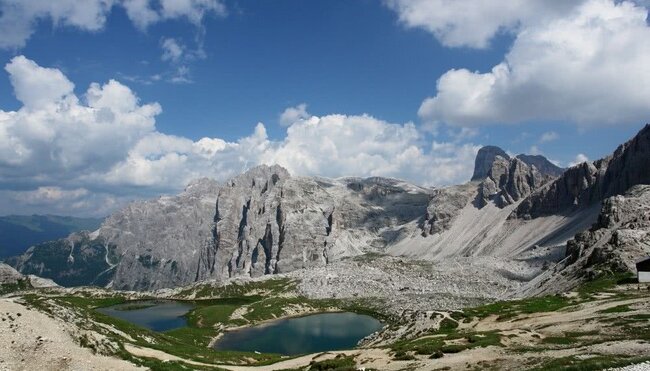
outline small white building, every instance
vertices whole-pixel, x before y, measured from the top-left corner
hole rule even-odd
[[[636,263],[637,275],[639,284],[640,283],[650,283],[650,257],[641,260]]]

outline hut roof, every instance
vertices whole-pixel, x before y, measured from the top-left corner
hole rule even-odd
[[[637,272],[638,271],[650,272],[650,257],[647,257],[643,259],[637,262],[636,263]]]

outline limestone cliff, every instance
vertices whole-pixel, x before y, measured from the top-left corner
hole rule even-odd
[[[544,179],[541,173],[534,166],[530,166],[517,158],[507,159],[497,155],[485,179],[479,184],[478,193],[475,203],[477,207],[481,208],[485,206],[489,201],[493,201],[497,206],[502,208],[512,204],[526,197],[536,189],[541,186]]]
[[[635,273],[635,262],[650,255],[650,185],[636,185],[623,195],[612,196],[604,201],[596,223],[589,229],[579,233],[566,243],[565,258],[552,269],[529,283],[523,293],[528,295],[533,294],[544,294],[561,292],[571,289],[580,283],[599,276],[603,273]]]
[[[222,184],[206,179],[193,182],[179,196],[166,196],[147,201],[135,202],[107,218],[99,230],[89,233],[74,234],[65,239],[34,246],[26,254],[11,261],[19,270],[52,278],[64,285],[96,284],[121,289],[143,290],[179,286],[206,279],[224,280],[236,276],[260,276],[325,265],[330,261],[374,251],[382,251],[392,244],[417,232],[417,225],[425,213],[432,190],[415,186],[398,180],[381,178],[348,178],[336,179],[293,177],[281,166],[259,166]]]
[[[497,156],[498,156],[509,161],[510,157],[506,152],[500,148],[496,146],[484,146],[478,151],[474,166],[474,171],[471,179],[472,181],[481,180],[487,177],[490,170]]]
[[[180,286],[207,279],[221,281],[237,276],[254,277],[322,266],[346,257],[373,252],[439,261],[446,258],[484,256],[502,259],[529,259],[536,275],[549,261],[554,263],[567,241],[596,221],[602,199],[623,193],[636,184],[650,184],[650,127],[646,126],[639,134],[605,159],[572,167],[556,180],[542,158],[512,157],[497,147],[484,147],[476,158],[474,180],[462,185],[436,189],[416,186],[399,180],[386,178],[345,178],[295,177],[279,166],[259,166],[221,184],[206,178],[192,182],[181,194],[133,203],[110,216],[96,232],[74,234],[64,239],[34,246],[26,254],[8,261],[23,274],[38,274],[64,285],[94,284],[122,289],[144,290]],[[581,258],[588,249],[579,236],[569,246],[570,255]],[[616,232],[620,242],[630,237],[626,232]]]
[[[559,178],[547,186],[540,189],[521,203],[512,217],[529,218],[564,213],[586,208],[610,196],[621,194],[633,186],[639,184],[650,184],[650,129],[650,125],[646,125],[633,139],[618,147],[612,155],[596,161],[579,164],[569,169]]]

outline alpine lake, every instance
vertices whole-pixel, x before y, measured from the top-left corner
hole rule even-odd
[[[302,354],[354,348],[361,339],[381,329],[383,325],[380,321],[370,316],[351,312],[328,312],[268,321],[254,326],[225,331],[213,345],[214,350],[271,353],[291,356]],[[100,313],[129,322],[156,332],[164,332],[188,327],[188,317],[196,307],[192,302],[169,300],[141,300],[128,302],[97,309]]]

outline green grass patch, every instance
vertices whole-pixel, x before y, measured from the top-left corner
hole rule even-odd
[[[4,284],[0,284],[0,295],[3,295],[18,291],[28,290],[33,288],[31,284],[28,279],[21,279],[14,283]]]
[[[501,335],[494,330],[489,332],[458,332],[446,334],[443,336],[427,336],[415,339],[398,341],[392,344],[391,348],[394,352],[413,353],[421,355],[432,355],[439,352],[446,353],[457,353],[464,350],[478,347],[497,346],[502,346],[501,341]]]
[[[217,323],[226,324],[233,324],[230,317],[237,308],[257,302],[264,298],[258,295],[230,298],[224,298],[192,301],[197,307],[189,312],[187,316],[189,324],[194,327],[201,328],[213,328]]]
[[[394,353],[393,358],[395,360],[400,361],[404,361],[415,360],[415,356],[413,354],[405,352],[406,351],[398,351]]]
[[[448,318],[444,318],[440,323],[438,331],[438,333],[449,333],[453,332],[457,329],[459,325],[457,321]]]
[[[356,363],[353,357],[349,356],[345,356],[340,354],[332,359],[314,362],[311,363],[309,369],[311,371],[353,371],[357,370]]]
[[[510,319],[520,314],[529,314],[541,312],[553,312],[574,304],[571,300],[558,295],[552,296],[536,297],[519,300],[507,301],[498,302],[464,310],[465,316],[483,318],[493,315],[498,315],[498,320],[505,320]]]
[[[580,345],[584,345],[587,343],[594,343],[593,341],[582,339],[585,337],[590,337],[595,336],[600,334],[600,331],[594,330],[595,331],[573,332],[566,332],[561,336],[553,336],[547,337],[542,340],[542,343],[546,344],[565,345],[572,345],[576,346]]]
[[[92,298],[77,296],[66,296],[56,297],[56,300],[67,304],[76,307],[84,309],[91,309],[103,307],[107,307],[125,303],[128,301],[124,296],[120,295],[116,295],[114,296],[105,297],[99,298]]]
[[[633,315],[625,317],[627,319],[637,321],[650,321],[650,314],[635,314],[637,315]]]
[[[615,274],[604,274],[593,280],[583,283],[577,290],[580,295],[583,299],[591,299],[592,295],[605,292],[620,294],[614,290],[617,285],[631,284],[635,278],[633,274],[629,273],[617,273]]]
[[[609,313],[619,313],[631,311],[633,310],[629,308],[629,305],[620,305],[618,306],[613,307],[597,312],[600,313],[606,314]]]

